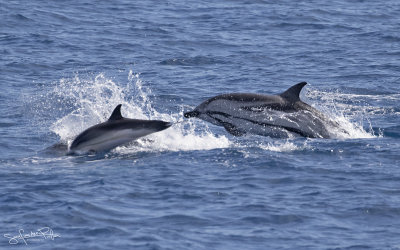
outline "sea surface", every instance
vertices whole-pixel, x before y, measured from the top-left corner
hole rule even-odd
[[[16,1],[0,0],[0,249],[396,249],[400,249],[400,4],[398,0],[379,1],[366,0],[298,1],[251,0],[95,1]],[[182,115],[213,95],[234,92],[276,94],[301,81],[309,82],[300,95],[302,99],[328,116],[350,133],[329,139],[280,139],[251,135],[234,137],[221,128],[198,119],[185,119]],[[172,127],[106,153],[69,156],[65,152],[76,135],[88,127],[106,120],[117,104],[122,104],[122,116],[139,119],[159,119],[175,123]]]

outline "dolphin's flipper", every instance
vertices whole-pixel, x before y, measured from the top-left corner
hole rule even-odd
[[[231,134],[235,136],[242,136],[246,133],[242,131],[237,129],[237,127],[230,123],[225,122],[224,124],[223,122],[223,127]]]
[[[308,82],[301,82],[291,87],[287,90],[281,94],[279,95],[283,98],[293,101],[293,102],[296,101],[300,100],[300,98],[299,96],[302,89],[307,83]]]
[[[121,109],[120,111],[122,104],[119,104],[119,106],[118,104],[112,113],[109,119],[110,120],[118,120],[123,119],[123,118],[121,114]]]

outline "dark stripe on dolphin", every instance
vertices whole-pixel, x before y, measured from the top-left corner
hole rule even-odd
[[[245,118],[234,116],[221,112],[217,112],[209,111],[205,113],[212,118],[223,124],[227,124],[226,123],[230,124],[230,126],[235,127],[233,124],[226,122],[222,121],[222,120],[217,118],[211,115],[221,115],[227,118],[231,118],[238,119],[250,122],[254,124],[266,127],[268,126],[271,127],[275,127],[284,129],[290,132],[298,134],[304,137],[317,138],[312,135],[307,134],[298,129],[290,127],[283,126],[279,125],[256,121]]]

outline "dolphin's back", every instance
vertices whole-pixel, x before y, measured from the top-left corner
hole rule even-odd
[[[222,94],[209,99],[204,102],[208,104],[214,101],[223,100],[227,100],[237,102],[270,102],[272,103],[277,102],[281,102],[284,100],[278,96],[274,95],[267,95],[248,93],[232,93],[228,94]]]
[[[282,109],[280,110],[291,108],[287,104],[285,100],[279,96],[271,95],[266,95],[247,93],[234,93],[230,94],[224,94],[211,98],[199,105],[199,108],[203,106],[207,106],[207,108],[216,109],[219,107],[224,109],[228,108],[234,110],[249,110],[261,108]]]

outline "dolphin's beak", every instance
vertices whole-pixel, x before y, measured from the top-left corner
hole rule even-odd
[[[173,125],[173,123],[169,122],[159,121],[158,126],[159,131],[166,129]]]
[[[200,114],[201,113],[195,110],[193,111],[192,111],[184,113],[184,116],[185,118],[198,117]]]

